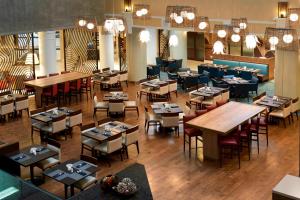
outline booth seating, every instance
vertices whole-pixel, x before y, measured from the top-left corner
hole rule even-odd
[[[245,62],[234,61],[228,60],[214,59],[213,62],[213,64],[222,65],[227,65],[228,67],[228,69],[232,69],[236,67],[245,67],[249,68],[256,69],[260,70],[256,77],[258,77],[260,81],[265,81],[269,80],[269,66],[266,64],[261,64]]]

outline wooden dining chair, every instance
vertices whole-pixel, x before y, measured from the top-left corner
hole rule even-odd
[[[145,117],[144,127],[146,128],[146,132],[147,134],[149,130],[149,126],[155,126],[156,129],[158,125],[159,127],[160,121],[161,117],[160,119],[158,116],[151,112],[150,113],[148,109],[145,105],[144,107],[144,111]]]
[[[72,136],[73,128],[77,126],[81,127],[82,125],[82,110],[80,109],[78,110],[77,110],[70,112],[68,117],[66,121],[66,126],[68,130],[68,132],[72,139]]]
[[[25,110],[27,111],[28,117],[29,115],[29,103],[28,96],[23,96],[25,97],[17,97],[15,100],[15,107],[16,117],[18,117],[18,115],[22,116],[22,111]]]
[[[135,144],[137,149],[138,155],[139,153],[139,145],[138,141],[139,131],[139,126],[137,126],[139,125],[135,126],[126,130],[126,133],[121,137],[123,137],[122,142],[127,158],[129,158],[128,155],[128,146],[133,145],[131,144]]]
[[[94,147],[100,144],[97,140],[92,139],[82,135],[82,133],[83,133],[91,129],[95,128],[95,123],[91,123],[83,125],[81,127],[81,154],[85,153],[84,152],[84,150],[90,151],[93,157],[94,153]]]
[[[31,120],[31,138],[33,142],[33,136],[34,132],[39,132],[40,134],[41,127],[45,125],[46,124],[40,121],[36,120],[35,121],[32,117]],[[45,111],[45,108],[38,108],[38,109],[30,111],[30,115],[31,117],[37,114]]]

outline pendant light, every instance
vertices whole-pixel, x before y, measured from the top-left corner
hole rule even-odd
[[[239,34],[235,33],[231,35],[231,40],[236,43],[240,41],[241,38]]]
[[[169,39],[169,45],[170,47],[174,47],[178,46],[179,40],[178,42],[178,37],[175,35],[171,35]]]
[[[291,34],[285,34],[284,36],[283,34],[283,39],[284,43],[289,44],[293,42],[293,35]]]
[[[218,40],[218,41],[215,42],[213,46],[213,54],[224,54],[224,46],[222,42]]]
[[[143,43],[148,43],[150,40],[150,32],[147,30],[146,29],[142,30],[139,34],[139,40]]]
[[[246,45],[246,47],[249,49],[254,49],[257,45],[257,43],[259,43],[257,36],[254,34],[250,34],[246,36],[246,41],[245,39]]]
[[[123,20],[124,19],[119,19],[114,17],[115,16],[114,9],[114,0],[113,1],[113,17],[109,18],[105,20],[104,25],[104,29],[108,32],[113,33],[111,34],[116,35],[125,30],[125,26]]]

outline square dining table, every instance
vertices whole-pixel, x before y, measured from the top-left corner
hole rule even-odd
[[[197,129],[200,129],[203,133],[203,138],[204,158],[210,159],[217,160],[219,159],[218,138],[219,135],[226,135],[243,123],[262,112],[266,109],[265,107],[249,104],[231,101],[231,102],[225,104],[211,111],[193,119],[187,122],[188,125]]]
[[[203,87],[201,88],[200,88],[196,90],[191,92],[191,95],[197,96],[208,97],[212,97],[217,95],[221,93],[226,90],[228,89],[216,87]]]
[[[158,103],[151,105],[151,107],[154,113],[158,115],[159,115],[167,113],[180,113],[184,112],[182,110],[177,104],[173,103]]]
[[[39,162],[41,161],[58,155],[58,152],[54,151],[50,149],[45,146],[39,145],[33,145],[31,146],[30,146],[12,153],[10,153],[6,156],[10,159],[20,165],[24,167],[30,167],[30,178],[32,183],[36,182],[35,181],[34,176],[34,165]],[[36,155],[34,155],[31,151],[32,148],[36,148]]]
[[[128,95],[127,93],[119,92],[111,92],[107,94],[104,94],[103,100],[105,101],[114,100],[120,100],[127,101],[128,99]]]
[[[60,107],[62,108],[52,109],[44,112],[38,113],[36,114],[31,116],[31,119],[39,121],[44,123],[48,123],[52,122],[52,119],[55,118],[59,117],[63,115],[69,116],[68,115],[74,111],[70,108],[64,107]]]
[[[71,196],[75,195],[74,194],[74,184],[88,176],[95,174],[99,169],[98,166],[95,165],[91,163],[81,160],[76,159],[72,159],[65,162],[55,166],[45,171],[44,172],[43,174],[48,177],[53,179],[60,183],[64,184],[65,193],[65,197],[67,200],[68,196],[68,189],[70,186]],[[68,163],[72,165],[72,171],[69,171],[67,167]]]
[[[293,100],[291,99],[293,98],[285,97],[278,97],[274,98],[273,96],[266,96],[262,98],[256,103],[257,105],[266,106],[270,108],[270,111],[274,109],[277,109],[282,108],[288,103]]]
[[[35,98],[37,107],[41,107],[42,103],[42,98],[41,96],[44,88],[50,87],[56,84],[61,84],[66,82],[73,81],[80,79],[86,78],[91,76],[91,75],[83,73],[77,72],[69,72],[71,73],[61,74],[56,76],[39,79],[32,80],[24,82],[25,85],[36,88],[35,89]]]

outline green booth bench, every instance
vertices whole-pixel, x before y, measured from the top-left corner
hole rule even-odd
[[[217,59],[213,59],[213,64],[220,65],[227,65],[228,67],[228,69],[232,69],[236,67],[244,67],[246,66],[248,68],[256,69],[260,70],[257,76],[261,82],[270,80],[269,79],[269,66],[266,64],[260,64],[256,63],[244,62],[228,60]]]

